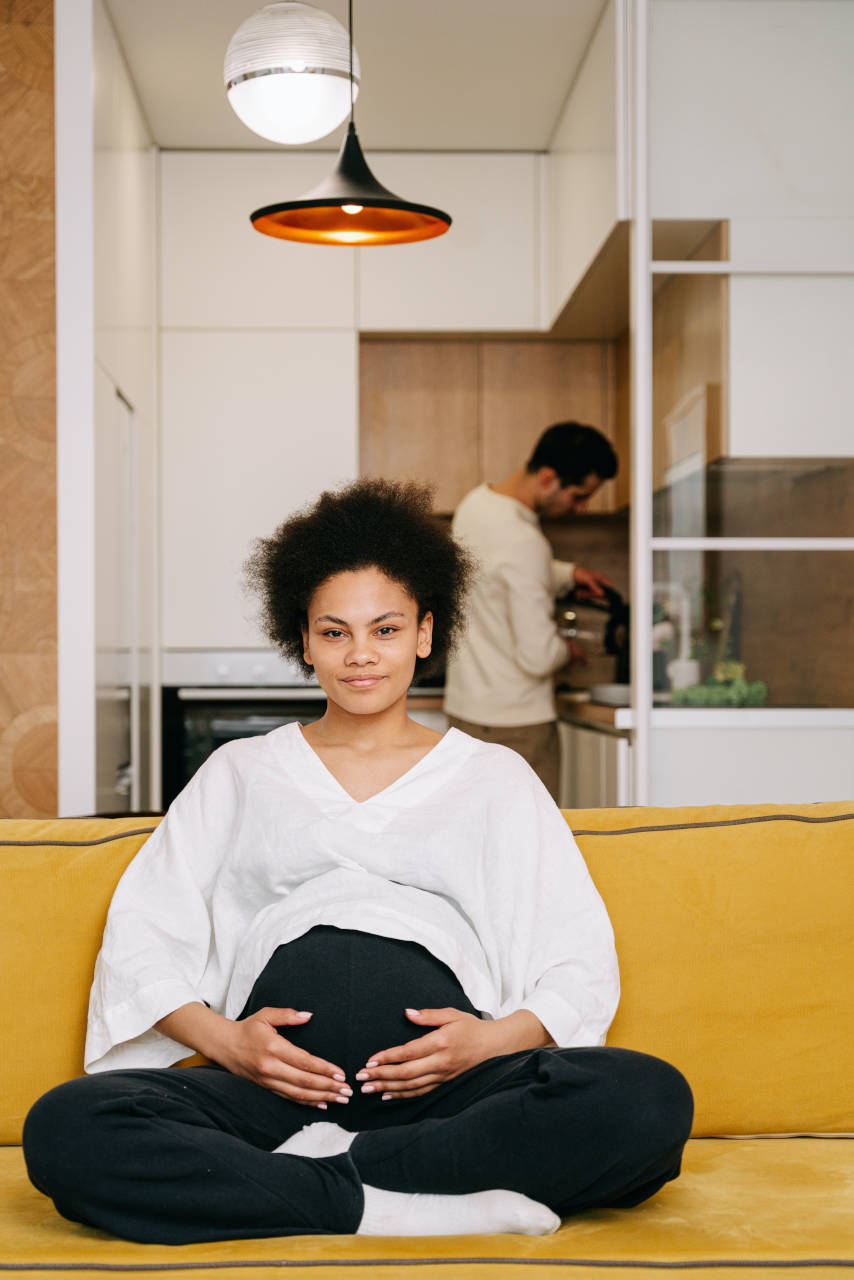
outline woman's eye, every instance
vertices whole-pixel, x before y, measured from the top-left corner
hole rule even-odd
[[[322,633],[326,637],[336,638],[344,634],[341,630],[337,629],[331,629]]]
[[[383,635],[387,635],[394,634],[397,630],[397,628],[392,626],[385,626],[378,629],[378,634]]]

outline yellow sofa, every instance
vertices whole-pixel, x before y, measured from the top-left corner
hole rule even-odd
[[[825,1280],[854,1264],[854,804],[791,806],[576,811],[566,814],[614,922],[623,978],[623,999],[608,1042],[661,1055],[682,1069],[696,1092],[696,1122],[680,1178],[638,1209],[593,1212],[568,1220],[554,1236],[534,1239],[509,1235],[417,1239],[311,1236],[173,1247],[133,1245],[63,1220],[27,1180],[18,1141],[29,1104],[49,1087],[80,1072],[88,987],[108,903],[118,876],[154,826],[152,819],[0,821],[3,1049],[0,1079],[0,1215],[0,1269],[34,1277],[48,1270],[86,1280],[111,1272],[197,1280],[214,1270],[239,1280],[279,1276],[464,1280],[557,1276],[623,1280],[627,1273],[702,1270],[716,1277],[735,1277],[748,1267]]]

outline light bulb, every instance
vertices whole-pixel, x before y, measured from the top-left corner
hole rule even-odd
[[[350,112],[349,37],[345,29],[333,16],[299,0],[279,0],[256,13],[237,28],[226,53],[224,76],[229,102],[243,123],[259,136],[278,143],[294,145],[319,139],[334,130]],[[353,49],[353,98],[357,97],[360,72],[357,53]]]
[[[363,206],[358,204],[345,204],[341,206],[342,211],[350,215],[355,215],[363,211]]]

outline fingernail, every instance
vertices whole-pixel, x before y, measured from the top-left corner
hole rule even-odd
[[[333,1100],[338,1103],[347,1104],[349,1101],[349,1097],[343,1096],[338,1096]]]
[[[360,1081],[367,1080],[369,1078],[368,1074],[366,1070],[362,1070],[356,1074],[356,1079]]]
[[[342,1095],[351,1096],[352,1094],[352,1089],[348,1086],[343,1086],[345,1087],[339,1088],[338,1093]]]
[[[322,1103],[317,1104],[318,1109],[327,1109],[327,1104],[324,1102],[320,1102]]]
[[[346,1078],[343,1073],[335,1073],[333,1077],[334,1080],[343,1082]]]
[[[298,1011],[296,1016],[303,1017],[311,1017],[312,1013],[309,1011]]]
[[[405,1011],[408,1015],[412,1015],[419,1016],[419,1011],[415,1009],[406,1009]]]
[[[381,1100],[384,1101],[391,1100],[393,1096],[391,1093],[386,1093],[382,1095]]]
[[[362,1086],[362,1093],[370,1093],[375,1092],[375,1086],[371,1084],[367,1084]]]
[[[370,1068],[375,1067],[379,1064],[377,1060],[371,1060],[366,1063],[366,1068]]]

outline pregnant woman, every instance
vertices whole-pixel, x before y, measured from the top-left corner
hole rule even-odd
[[[322,497],[256,545],[248,576],[261,595],[266,631],[282,652],[315,673],[329,703],[321,720],[225,744],[203,765],[125,872],[112,901],[91,992],[85,1076],[55,1088],[36,1103],[25,1124],[24,1145],[31,1180],[68,1217],[137,1241],[169,1243],[310,1233],[421,1234],[554,1231],[562,1216],[596,1206],[634,1206],[677,1175],[693,1112],[690,1090],[675,1068],[644,1054],[602,1046],[619,998],[611,924],[565,821],[537,777],[517,753],[452,729],[442,735],[408,719],[405,698],[414,675],[442,667],[459,628],[472,565],[430,508],[430,493],[413,485],[364,480]],[[210,1065],[177,1067],[195,1049]]]

